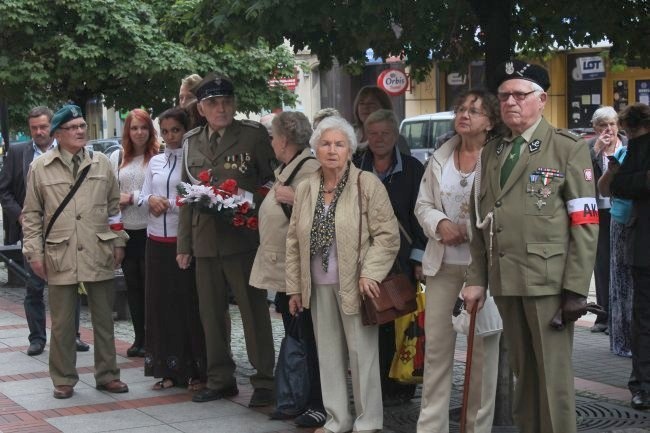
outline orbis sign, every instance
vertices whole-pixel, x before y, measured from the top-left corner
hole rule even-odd
[[[387,93],[392,96],[398,96],[406,92],[408,84],[408,79],[406,75],[402,70],[394,69],[386,69],[377,77],[377,86],[384,90]]]

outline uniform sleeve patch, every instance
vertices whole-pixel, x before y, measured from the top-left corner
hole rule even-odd
[[[593,181],[593,172],[591,168],[588,168],[583,170],[584,174],[584,177],[585,181],[589,182]]]

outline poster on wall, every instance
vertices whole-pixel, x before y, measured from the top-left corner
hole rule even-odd
[[[650,106],[650,80],[636,80],[636,101]]]
[[[614,80],[613,97],[613,106],[616,111],[619,112],[628,105],[629,96],[628,91],[628,80]]]
[[[602,78],[605,72],[603,59],[597,56],[593,56],[577,55],[567,55],[567,111],[568,115],[567,124],[567,128],[584,128],[591,127],[591,119],[595,110],[599,108],[603,103],[602,98]]]

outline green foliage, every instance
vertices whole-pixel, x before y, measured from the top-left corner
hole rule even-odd
[[[522,56],[543,57],[554,49],[593,45],[606,39],[612,43],[613,56],[635,60],[650,66],[650,52],[646,49],[650,42],[650,6],[646,0],[596,0],[588,3],[553,0],[542,2],[531,0],[373,0],[296,0],[289,2],[274,0],[193,0],[201,4],[193,21],[199,24],[192,31],[193,37],[203,42],[215,39],[249,44],[262,35],[273,46],[287,37],[297,51],[307,47],[319,57],[322,67],[330,67],[334,58],[343,64],[363,62],[365,50],[372,47],[376,56],[385,57],[392,55],[403,56],[417,78],[425,76],[435,61],[444,69],[458,69],[485,55],[505,58],[515,53]]]
[[[218,70],[235,80],[240,106],[244,111],[257,111],[295,102],[295,95],[282,87],[269,88],[267,81],[275,71],[279,77],[293,76],[295,66],[290,52],[285,48],[270,49],[268,44],[253,40],[252,47],[242,50],[228,44],[222,46],[213,42],[221,39],[203,40],[201,44],[194,43],[190,37],[201,2],[197,0],[162,1],[158,0],[133,1],[127,0],[1,0],[0,9],[0,98],[9,104],[11,125],[23,126],[26,111],[37,102],[56,108],[63,102],[71,100],[83,107],[89,98],[104,97],[105,105],[123,109],[144,106],[158,112],[174,104],[181,78],[191,73],[204,74],[212,70]]]

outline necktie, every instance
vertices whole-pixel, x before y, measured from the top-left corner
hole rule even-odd
[[[80,163],[80,157],[76,154],[72,156],[73,170],[73,178],[76,179]]]
[[[210,143],[211,150],[215,153],[216,153],[218,144],[219,143],[220,135],[218,132],[214,132],[211,136],[209,141]]]
[[[518,136],[513,140],[512,145],[510,152],[505,161],[501,169],[500,178],[500,183],[501,187],[503,187],[517,162],[519,158],[521,145],[525,140],[522,136]]]

